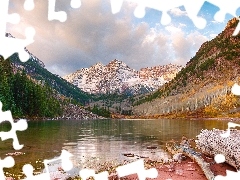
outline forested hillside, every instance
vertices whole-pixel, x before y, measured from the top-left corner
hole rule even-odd
[[[136,98],[134,104],[134,113],[140,115],[157,115],[171,113],[198,112],[203,115],[214,116],[218,114],[223,114],[236,113],[240,104],[239,98],[231,94],[231,87],[235,82],[239,82],[240,66],[240,35],[232,36],[233,33],[238,23],[238,19],[234,18],[229,21],[225,29],[215,38],[210,41],[204,42],[194,57],[190,59],[185,68],[180,71],[173,80],[163,86],[157,91],[149,95]]]
[[[48,85],[59,93],[69,98],[70,98],[77,103],[85,104],[89,102],[89,100],[93,98],[92,97],[91,95],[82,91],[78,88],[60,77],[60,76],[53,74],[46,69],[42,64],[43,63],[39,63],[39,60],[36,60],[32,55],[28,61],[24,63],[20,61],[17,54],[14,54],[9,58],[14,70],[24,70],[28,76],[29,75],[32,79],[34,79],[40,83],[44,84],[48,84]]]
[[[46,83],[44,86],[33,81],[29,75],[28,77],[24,71],[13,71],[11,64],[10,59],[4,60],[3,57],[0,57],[0,100],[3,104],[3,110],[11,110],[14,117],[51,117],[60,116],[62,113],[62,109],[60,105],[60,102],[56,99],[56,95],[50,87]]]

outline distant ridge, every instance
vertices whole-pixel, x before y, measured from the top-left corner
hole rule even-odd
[[[169,65],[150,67],[151,68],[142,68],[139,72],[131,68],[126,64],[119,60],[115,59],[111,61],[106,66],[101,63],[97,63],[89,68],[83,68],[73,73],[63,77],[64,79],[78,87],[82,90],[94,94],[100,94],[113,93],[117,92],[131,95],[135,95],[149,92],[153,91],[157,89],[165,83],[169,81],[174,78],[177,73],[181,70],[182,66],[178,65],[169,64]]]
[[[240,81],[240,35],[232,36],[233,33],[238,23],[238,19],[234,18],[228,22],[224,30],[213,39],[202,44],[200,48],[196,53],[196,54],[176,76],[176,77],[169,82],[165,84],[156,91],[146,96],[135,98],[133,111],[135,115],[153,116],[157,117],[158,115],[171,114],[186,114],[194,116],[209,116],[213,117],[217,116],[221,116],[238,113],[240,104],[240,98],[231,94],[231,88],[234,83],[239,83]]]
[[[27,72],[26,73],[26,74],[39,83],[45,84],[46,83],[57,92],[60,94],[72,99],[77,102],[83,104],[87,103],[92,100],[92,96],[89,94],[80,90],[70,83],[69,83],[58,75],[52,73],[48,71],[45,67],[44,63],[27,49],[25,47],[25,51],[29,54],[30,57],[28,61],[23,63],[20,60],[17,53],[16,53],[9,57],[10,60],[12,65],[13,69],[15,72],[19,70]],[[10,33],[6,33],[6,37],[15,38]]]

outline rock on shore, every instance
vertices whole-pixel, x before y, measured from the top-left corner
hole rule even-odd
[[[84,120],[89,119],[104,119],[104,118],[84,109],[84,108],[79,106],[79,105],[70,104],[63,106],[63,115],[61,117],[57,117],[53,119],[56,120],[60,119],[69,120],[81,120],[86,119]]]
[[[221,135],[227,132],[222,130],[216,129],[212,129],[214,130],[202,130],[202,132],[197,136],[198,140],[196,140],[196,146],[204,153],[213,156],[220,154],[224,155],[227,163],[234,167],[238,170],[240,169],[240,145],[239,147],[240,141],[239,142],[240,136],[240,130],[231,130],[230,135],[229,137],[222,137]]]

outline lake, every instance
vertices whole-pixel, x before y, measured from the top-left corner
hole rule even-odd
[[[34,163],[44,159],[51,159],[60,155],[62,149],[67,150],[74,155],[73,160],[75,168],[72,173],[76,173],[78,169],[86,167],[91,168],[97,168],[98,165],[104,162],[108,162],[117,164],[126,161],[136,160],[140,157],[149,157],[154,160],[164,159],[168,157],[168,155],[165,151],[165,143],[173,139],[179,141],[183,135],[189,138],[195,138],[201,131],[201,129],[214,129],[212,128],[226,129],[228,121],[212,120],[172,120],[168,119],[154,120],[124,120],[109,119],[105,120],[88,120],[74,121],[70,120],[54,121],[28,121],[28,130],[17,133],[20,144],[24,144],[24,148],[19,151],[25,154],[14,157],[17,165],[15,168],[22,167],[22,164],[31,162],[34,166]],[[5,158],[7,153],[16,152],[12,147],[12,140],[1,141],[0,148],[0,152],[1,158]],[[123,155],[125,153],[133,153],[135,157],[127,157]],[[1,130],[9,128],[8,125],[1,125]],[[158,148],[153,150],[147,148],[149,146],[155,146]]]

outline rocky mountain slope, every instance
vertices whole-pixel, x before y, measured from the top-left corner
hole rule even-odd
[[[0,97],[1,101],[4,101],[4,97],[10,97],[9,93],[16,89],[16,90],[20,91],[24,91],[24,94],[20,92],[19,96],[22,95],[25,101],[20,101],[14,97],[8,100],[16,103],[10,103],[6,106],[7,110],[9,109],[15,112],[20,117],[38,118],[68,119],[97,119],[101,118],[101,117],[88,111],[83,108],[80,104],[88,103],[93,97],[89,94],[82,91],[78,88],[73,85],[60,77],[60,76],[53,74],[46,69],[44,63],[26,49],[24,50],[30,54],[30,58],[27,62],[23,63],[20,61],[17,54],[13,55],[6,60],[0,58],[0,63],[1,60],[4,68],[0,68],[1,70],[0,75],[5,75],[8,73],[12,74],[7,76],[10,80],[9,81],[8,86],[3,84],[0,88]],[[40,98],[35,96],[43,96],[42,91],[50,94],[51,98],[54,99],[56,104],[61,106],[59,110],[62,113],[58,113],[58,117],[49,116],[45,116],[46,113],[41,116],[36,113],[33,115],[26,114],[25,111],[20,113],[19,107],[15,107],[18,103],[22,104],[23,103],[31,105],[37,102]],[[14,78],[17,79],[16,76],[23,81],[15,82],[19,84],[16,88],[12,82]],[[11,91],[8,89],[8,94],[4,93],[7,86],[14,89]],[[6,36],[10,38],[14,38],[10,33],[6,33]],[[35,105],[35,109],[33,108],[36,112],[39,112],[38,106]],[[28,93],[32,97],[28,97],[26,92],[33,92],[35,93]],[[20,89],[19,85],[24,86],[21,90]],[[54,108],[52,101],[50,106]],[[9,62],[10,66],[7,66],[7,62]],[[46,104],[44,107],[48,108]],[[27,82],[27,84],[21,82]],[[3,104],[6,105],[6,103]]]
[[[90,99],[92,99],[91,95],[81,90],[64,79],[59,76],[48,71],[45,67],[44,63],[26,49],[25,49],[29,54],[30,55],[30,59],[26,62],[24,63],[19,60],[18,54],[14,54],[9,58],[11,62],[13,69],[15,72],[19,70],[23,71],[35,81],[40,84],[47,84],[57,92],[69,98],[73,99],[77,102],[83,104],[88,103]],[[10,35],[7,36],[11,37]]]
[[[153,91],[157,89],[165,83],[169,81],[175,77],[176,73],[181,70],[182,66],[176,65],[171,64],[163,66],[159,66],[148,68],[143,68],[139,71],[134,70],[128,66],[123,62],[116,59],[110,62],[109,64],[105,65],[98,63],[94,65],[89,68],[83,68],[75,72],[64,77],[64,79],[78,87],[83,91],[95,94],[100,94],[113,93],[117,92],[132,95],[140,94],[149,92]]]
[[[239,111],[240,101],[238,97],[231,94],[231,88],[234,83],[239,83],[240,79],[239,75],[240,73],[240,35],[232,36],[233,33],[238,23],[238,19],[234,18],[228,22],[228,23],[224,30],[215,38],[202,44],[202,45],[194,57],[190,59],[185,68],[184,68],[178,73],[174,79],[164,85],[156,91],[146,96],[142,96],[135,99],[133,111],[135,115],[144,115],[155,116],[172,113],[172,114],[183,113],[205,116],[215,116],[219,115],[223,116],[236,113]]]

